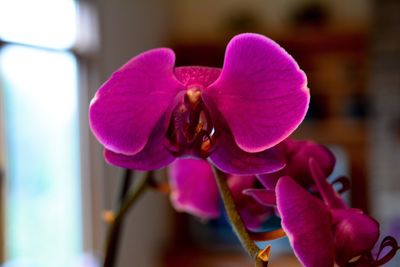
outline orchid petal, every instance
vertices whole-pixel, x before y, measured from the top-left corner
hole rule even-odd
[[[248,153],[240,149],[236,144],[232,136],[226,131],[221,132],[221,133],[213,151],[209,157],[213,164],[224,172],[227,173],[239,175],[251,175],[276,171],[284,167],[284,163],[280,161],[276,160],[276,155],[275,150],[271,149],[256,153]]]
[[[175,68],[175,75],[178,80],[185,86],[196,85],[200,85],[204,87],[208,86],[216,80],[220,76],[221,69],[217,68],[208,67],[192,66],[186,66],[180,67]]]
[[[242,220],[243,220],[244,224],[246,228],[247,229],[251,231],[259,231],[265,221],[274,214],[274,209],[272,208],[266,207],[261,205],[250,198],[249,202],[254,201],[253,203],[247,203],[241,207],[238,207],[238,211]]]
[[[352,209],[340,209],[332,211],[334,224],[336,255],[336,261],[340,266],[344,266],[353,258],[362,254],[367,253],[372,250],[379,237],[379,224],[372,218],[362,213],[362,210]]]
[[[276,172],[257,175],[258,180],[259,180],[264,187],[268,190],[274,190],[279,179],[281,177],[285,175],[285,171],[283,169]]]
[[[272,207],[276,206],[276,195],[274,191],[273,190],[257,189],[253,188],[251,189],[247,189],[243,191],[243,194],[253,197],[257,202],[265,206],[269,206]]]
[[[110,150],[105,149],[105,159],[109,164],[129,169],[147,171],[152,170],[159,169],[166,166],[175,160],[175,157],[165,148],[163,144],[165,142],[165,132],[162,130],[166,127],[160,122],[159,122],[153,130],[149,138],[147,143],[143,149],[138,153],[133,156],[116,153]],[[161,121],[164,121],[163,117]]]
[[[107,149],[117,153],[128,155],[134,155],[144,148],[153,129],[162,116],[166,113],[178,91],[183,89],[183,85],[177,81],[174,76],[173,71],[175,56],[172,50],[163,48],[151,50],[133,58],[112,75],[110,79],[104,83],[95,96],[90,105],[89,116],[90,125],[94,134],[97,138]]]
[[[282,220],[282,226],[286,233],[297,257],[305,267],[325,267],[334,265],[334,241],[331,229],[331,215],[325,206],[317,199],[311,195],[291,178],[286,176],[279,179],[276,188],[278,210],[279,210]]]
[[[321,195],[324,200],[324,201],[330,208],[335,209],[343,209],[347,208],[347,206],[341,197],[327,181],[326,178],[317,162],[314,158],[310,158],[309,161],[309,165],[312,177],[314,180],[318,188],[318,191]]]
[[[312,183],[312,181],[308,160],[312,158],[318,159],[317,163],[319,167],[324,175],[324,177],[328,177],[332,173],[336,160],[332,152],[324,146],[315,143],[310,141],[298,141],[298,147],[296,153],[292,155],[289,162],[287,163],[288,169],[287,175],[295,178],[297,182],[303,185],[308,185]]]
[[[234,198],[236,197],[242,196],[242,194],[243,190],[254,187],[256,180],[254,176],[245,176],[233,175],[229,175],[227,181],[228,185],[232,194]]]
[[[217,185],[215,181],[214,175],[210,165],[207,161],[187,158],[189,159],[178,159],[172,163],[169,169],[169,173],[171,189],[171,201],[176,210],[186,212],[205,219],[214,218],[218,217],[220,215],[219,204],[219,197]]]
[[[204,91],[204,100],[206,104],[213,102],[227,122],[237,144],[240,148],[248,152],[259,152],[267,149],[275,145],[284,139],[296,129],[303,119],[307,111],[309,100],[309,93],[306,83],[306,77],[292,57],[282,48],[273,41],[261,35],[248,33],[237,35],[231,40],[226,49],[224,65],[220,77]]]
[[[244,222],[246,228],[251,230],[256,231],[261,227],[263,222],[274,213],[274,209],[264,206],[259,203],[253,198],[243,193],[246,189],[254,187],[256,180],[255,176],[240,176],[232,175],[234,176],[229,176],[227,181],[235,203],[239,212],[240,216]]]
[[[279,158],[284,161],[286,165],[285,168],[275,173],[270,173],[257,176],[259,180],[267,189],[274,189],[277,181],[282,176],[286,175],[291,177],[304,187],[307,187],[312,184],[313,180],[311,176],[308,160],[312,157],[318,159],[318,163],[325,177],[329,176],[333,170],[336,161],[333,153],[324,146],[315,143],[311,141],[297,141],[287,138],[275,147],[280,155]]]

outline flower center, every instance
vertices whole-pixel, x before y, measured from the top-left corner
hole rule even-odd
[[[214,129],[210,114],[202,99],[200,87],[194,86],[190,86],[184,95],[182,100],[177,104],[173,110],[167,133],[167,138],[171,144],[166,148],[175,156],[191,155],[202,158],[208,157],[215,142]]]

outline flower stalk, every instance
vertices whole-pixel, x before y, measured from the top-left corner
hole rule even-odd
[[[230,223],[236,235],[244,248],[248,254],[255,262],[256,267],[268,266],[268,253],[264,255],[262,252],[251,238],[238,212],[235,204],[230,190],[226,181],[226,178],[224,174],[214,167],[213,166],[213,170],[220,194]],[[263,257],[259,257],[262,255],[263,254]]]
[[[129,189],[132,183],[132,178],[133,174],[131,170],[126,170],[123,182],[119,196],[119,207],[117,212],[110,217],[108,230],[106,242],[105,247],[104,260],[103,267],[111,267],[115,266],[115,263],[119,244],[120,234],[122,230],[123,225],[123,221],[128,212],[133,205],[145,191],[147,187],[147,182],[149,178],[153,175],[152,172],[148,172],[147,175],[137,182],[135,189],[129,194]]]

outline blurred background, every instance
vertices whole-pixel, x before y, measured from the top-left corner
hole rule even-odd
[[[114,207],[122,170],[106,165],[101,148],[88,129],[87,112],[89,102],[102,82],[115,70],[132,57],[145,50],[163,46],[172,47],[177,55],[177,65],[204,65],[222,67],[225,45],[233,35],[243,32],[257,32],[273,38],[293,56],[308,76],[312,99],[307,119],[295,133],[296,138],[313,139],[331,147],[337,156],[338,165],[333,176],[346,175],[351,177],[353,187],[346,197],[353,207],[361,208],[380,222],[382,236],[390,234],[400,239],[400,1],[394,0],[246,0],[204,1],[186,0],[81,0],[0,0],[0,175],[1,179],[0,260],[8,266],[55,267],[94,266],[102,254],[106,225],[102,217],[103,211]],[[204,223],[172,209],[167,195],[149,191],[131,212],[124,228],[117,266],[173,267],[186,266],[252,266],[223,220]],[[291,253],[286,239],[273,244],[271,266],[300,266]],[[398,257],[389,266],[400,266]]]

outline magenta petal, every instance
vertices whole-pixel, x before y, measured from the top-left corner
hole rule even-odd
[[[362,254],[370,252],[373,248],[379,237],[379,224],[372,218],[362,213],[362,210],[352,209],[340,209],[332,211],[334,222],[335,241],[336,251],[336,257],[337,263],[341,266],[345,266],[347,262],[353,258]]]
[[[283,170],[279,170],[279,171],[271,173],[262,174],[258,175],[257,176],[258,179],[265,188],[269,190],[274,190],[279,178],[285,175],[285,171]]]
[[[224,65],[220,77],[204,91],[205,103],[213,102],[228,124],[239,147],[248,152],[259,152],[274,146],[293,132],[302,121],[307,111],[309,100],[309,92],[307,88],[305,75],[291,56],[275,42],[262,35],[248,33],[237,35],[231,40],[226,49]]]
[[[117,153],[128,155],[134,155],[144,148],[151,133],[156,124],[162,116],[168,109],[178,91],[183,89],[183,85],[178,82],[174,76],[173,71],[175,56],[172,50],[162,48],[148,51],[132,59],[112,75],[110,79],[103,84],[91,102],[89,113],[89,117],[90,125],[94,134],[97,138],[107,149]]]
[[[253,203],[248,203],[242,207],[238,207],[238,209],[240,216],[243,221],[245,226],[248,230],[255,231],[259,231],[262,226],[263,222],[265,222],[268,218],[274,214],[274,209],[263,206],[256,202],[252,199],[250,199],[249,202],[254,201]]]
[[[267,218],[273,214],[274,209],[264,206],[257,202],[254,198],[242,193],[249,188],[253,188],[256,181],[255,176],[229,176],[227,181],[239,213],[247,229],[255,231],[259,230],[263,223]]]
[[[275,150],[271,149],[256,153],[249,153],[242,150],[235,143],[232,136],[225,131],[222,131],[215,148],[209,158],[216,167],[229,174],[242,175],[251,175],[272,172],[276,171],[284,167],[284,163],[280,161],[276,160],[276,155]]]
[[[175,158],[168,152],[164,149],[151,150],[145,147],[142,151],[137,154],[130,156],[125,155],[116,153],[109,150],[105,149],[104,155],[107,162],[112,165],[118,166],[124,168],[135,170],[146,171],[154,170],[162,168],[173,162]]]
[[[234,175],[230,175],[227,180],[230,190],[234,198],[241,197],[242,195],[243,190],[254,187],[256,180],[254,176],[244,176]]]
[[[286,233],[297,257],[305,267],[326,267],[334,265],[334,240],[331,228],[331,216],[324,204],[311,195],[291,178],[286,176],[279,179],[276,188],[278,210],[279,210],[282,220],[282,226]]]
[[[219,204],[219,197],[218,190],[212,170],[210,165],[207,161],[194,159],[178,159],[172,163],[169,169],[169,173],[171,189],[171,201],[176,210],[186,212],[205,219],[214,218],[218,217],[220,215]]]
[[[310,157],[309,161],[309,165],[312,177],[314,179],[316,186],[317,184],[318,191],[321,195],[324,201],[330,208],[335,209],[344,209],[348,207],[340,196],[328,182],[319,165],[315,159]]]
[[[220,75],[221,69],[217,68],[208,67],[194,66],[187,66],[183,67],[177,67],[174,69],[176,78],[184,85],[187,86],[196,85],[200,85],[203,87],[207,87],[217,79]]]
[[[276,195],[274,191],[273,190],[257,189],[251,188],[253,189],[247,189],[243,191],[243,194],[253,197],[257,202],[265,206],[273,207],[276,206]]]
[[[129,169],[147,171],[152,170],[159,169],[166,166],[175,160],[175,157],[164,147],[166,126],[159,122],[153,130],[145,147],[138,153],[133,156],[116,153],[110,150],[105,149],[105,158],[107,162],[113,165]],[[163,118],[160,120],[163,121]]]
[[[318,159],[317,163],[325,177],[328,177],[332,172],[336,161],[334,155],[325,147],[321,145],[316,144],[310,141],[299,141],[300,145],[301,145],[297,151],[293,156],[290,161],[289,168],[289,176],[296,174],[297,175],[296,180],[302,184],[306,184],[312,181],[310,173],[310,169],[308,165],[308,159],[313,158]]]
[[[308,159],[313,158],[318,159],[317,163],[322,171],[325,177],[328,177],[331,173],[334,167],[335,162],[335,158],[331,151],[324,146],[315,143],[311,141],[296,141],[288,138],[276,146],[276,148],[286,165],[284,169],[276,173],[265,174],[258,177],[261,183],[268,189],[274,189],[274,188],[279,177],[286,175],[291,177],[304,187],[307,187],[313,183],[313,178],[312,180]]]
[[[289,163],[287,163],[288,167],[288,175],[295,178],[297,182],[303,185],[309,185],[312,181],[308,160],[311,158],[318,159],[317,163],[325,177],[327,177],[332,173],[336,160],[332,152],[323,146],[310,141],[292,141],[292,143],[298,143],[295,152],[291,158]]]

